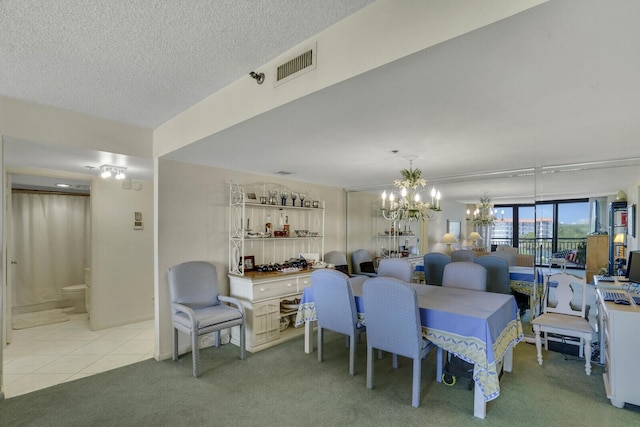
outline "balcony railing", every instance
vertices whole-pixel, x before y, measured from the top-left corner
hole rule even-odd
[[[555,250],[553,249],[554,239],[550,238],[519,238],[518,253],[534,255],[535,265],[548,265],[548,261],[552,254],[565,250],[576,250],[576,256],[575,262],[569,262],[567,266],[581,269],[585,269],[586,257],[586,237],[582,238],[560,238],[556,239],[556,246]],[[499,245],[504,244],[513,246],[513,239],[508,239],[492,238],[491,245]]]

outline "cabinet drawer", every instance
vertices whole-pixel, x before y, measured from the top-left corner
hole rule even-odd
[[[271,298],[276,298],[292,294],[298,293],[297,280],[295,276],[281,280],[260,282],[253,285],[253,301],[258,301]]]

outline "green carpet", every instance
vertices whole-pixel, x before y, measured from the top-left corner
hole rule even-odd
[[[473,394],[463,383],[450,387],[435,382],[435,350],[423,364],[421,408],[411,407],[411,362],[400,357],[400,369],[392,370],[390,355],[376,363],[374,390],[366,390],[366,337],[358,346],[357,374],[353,377],[348,376],[348,352],[342,336],[327,332],[325,339],[325,361],[319,364],[316,353],[305,355],[301,337],[267,350],[249,355],[241,362],[237,347],[230,345],[201,351],[201,378],[193,379],[190,353],[182,356],[178,362],[150,360],[13,398],[0,401],[0,426],[256,426],[269,425],[292,426],[388,426],[392,425],[415,426],[521,426],[615,426],[640,424],[640,407],[627,404],[623,410],[613,407],[605,396],[601,366],[594,365],[592,376],[585,376],[582,360],[552,352],[544,353],[545,363],[541,368],[536,361],[535,346],[522,342],[514,351],[514,372],[504,374],[501,383],[501,396],[487,405],[487,419],[481,420],[473,417]]]

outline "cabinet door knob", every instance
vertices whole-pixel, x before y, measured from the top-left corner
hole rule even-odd
[[[287,286],[290,287],[293,285],[290,283],[289,282]]]
[[[265,290],[265,288],[260,288],[260,292],[264,292]]]

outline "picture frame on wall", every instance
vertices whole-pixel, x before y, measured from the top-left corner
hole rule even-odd
[[[632,204],[627,206],[627,234],[632,237],[636,237],[635,226],[635,204]]]
[[[460,242],[461,234],[461,224],[459,221],[447,220],[447,232],[451,234]]]

